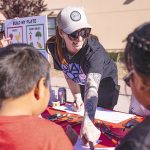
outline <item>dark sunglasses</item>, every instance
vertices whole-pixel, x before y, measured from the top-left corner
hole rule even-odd
[[[130,81],[132,77],[133,73],[133,70],[129,71],[129,72],[125,77],[124,75],[123,79],[127,86],[128,85],[130,88]]]
[[[92,28],[83,28],[81,29],[76,31],[70,34],[68,34],[68,36],[71,41],[76,40],[77,40],[80,35],[82,38],[86,38],[90,35],[91,29]]]

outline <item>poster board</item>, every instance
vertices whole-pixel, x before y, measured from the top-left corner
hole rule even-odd
[[[9,37],[10,37],[10,43],[8,44],[17,43],[26,43],[33,46],[37,49],[47,58],[48,58],[48,55],[46,51],[45,52],[46,46],[46,42],[48,38],[48,29],[47,16],[33,16],[31,17],[27,17],[15,19],[9,19],[5,21],[5,34],[6,38]]]

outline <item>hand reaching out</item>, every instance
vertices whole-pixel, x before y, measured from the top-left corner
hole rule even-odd
[[[89,121],[85,120],[87,121],[83,121],[81,128],[80,134],[83,142],[85,145],[89,146],[89,142],[90,144],[92,141],[93,145],[95,145],[99,138],[101,133],[100,130],[97,129],[93,123],[94,122],[87,120]]]
[[[76,111],[80,111],[84,108],[84,104],[82,100],[75,100],[73,104],[73,110]]]

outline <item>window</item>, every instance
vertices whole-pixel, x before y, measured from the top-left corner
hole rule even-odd
[[[56,17],[48,17],[48,36],[51,37],[55,35],[56,35]]]

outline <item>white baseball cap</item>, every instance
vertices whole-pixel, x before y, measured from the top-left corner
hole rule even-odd
[[[57,26],[61,29],[66,33],[69,34],[73,32],[82,28],[91,28],[93,27],[89,24],[88,24],[86,15],[85,14],[85,13],[81,7],[73,7],[69,6],[61,10],[57,17]]]

